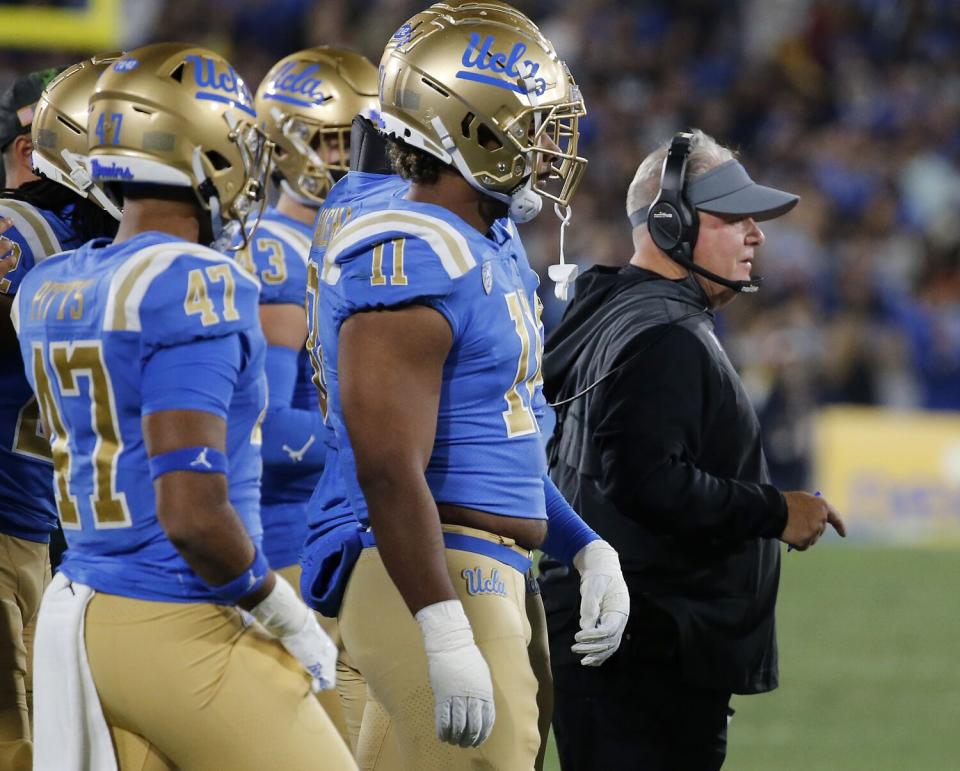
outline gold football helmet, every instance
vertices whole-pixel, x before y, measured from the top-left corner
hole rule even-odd
[[[284,58],[271,69],[258,89],[255,100],[257,114],[268,138],[275,144],[274,167],[283,191],[305,205],[319,206],[338,177],[349,169],[349,143],[352,119],[357,114],[376,121],[379,114],[377,95],[377,69],[368,59],[352,51],[330,47],[315,47],[298,52]]]
[[[135,49],[116,61],[101,76],[91,97],[88,130],[90,174],[97,181],[166,185],[192,188],[203,208],[210,212],[214,235],[219,247],[231,242],[241,249],[246,239],[236,237],[251,230],[246,223],[257,203],[262,213],[264,198],[264,178],[270,162],[272,145],[257,126],[257,116],[249,89],[231,65],[219,54],[195,45],[179,43],[158,43]]]
[[[381,116],[386,132],[455,166],[470,184],[494,198],[509,203],[512,218],[523,222],[538,214],[543,196],[562,206],[568,205],[585,168],[586,160],[578,156],[579,120],[586,112],[581,95],[564,63],[559,59],[553,47],[528,18],[506,4],[494,0],[438,3],[399,27],[387,45],[380,66]]]
[[[86,167],[88,108],[88,101],[101,74],[124,53],[118,52],[96,56],[67,68],[48,84],[37,103],[32,124],[33,164],[44,176],[90,199],[118,220],[122,217],[120,210],[99,185],[93,182]]]

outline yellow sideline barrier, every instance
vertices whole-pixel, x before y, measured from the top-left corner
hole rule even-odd
[[[960,412],[896,411],[870,408],[836,407],[822,410],[814,419],[816,485],[845,517],[851,536],[897,542],[960,546]]]
[[[71,51],[96,53],[120,48],[121,0],[87,0],[84,6],[77,8],[42,6],[7,5],[0,2],[0,44],[9,48],[32,49],[62,49]]]

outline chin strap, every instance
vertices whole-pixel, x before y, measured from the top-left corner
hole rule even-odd
[[[533,175],[531,174],[523,186],[514,192],[509,198],[510,204],[508,215],[510,219],[519,224],[523,224],[532,220],[540,213],[543,204],[542,197],[532,189]]]
[[[212,248],[221,251],[229,245],[232,233],[226,233],[221,215],[220,202],[213,182],[207,175],[201,162],[202,150],[201,146],[195,146],[191,161],[194,176],[199,182],[197,189],[204,205],[208,207],[211,219],[211,229],[213,237]]]
[[[79,189],[84,196],[91,198],[116,220],[120,221],[122,212],[100,187],[93,182],[88,171],[80,161],[81,157],[64,148],[61,152],[61,156],[70,170],[69,176],[74,185]]]
[[[554,292],[556,297],[564,302],[568,299],[569,290],[579,273],[578,265],[565,262],[565,230],[569,225],[572,214],[572,207],[568,205],[562,206],[558,203],[554,203],[554,210],[561,222],[560,228],[559,251],[559,263],[550,265],[548,269],[548,277],[555,282]]]
[[[431,125],[439,138],[443,148],[450,156],[454,165],[467,182],[481,193],[509,205],[508,217],[518,224],[529,222],[540,213],[542,206],[542,197],[532,189],[532,173],[522,186],[511,195],[496,192],[485,188],[478,183],[449,132],[440,118],[435,116],[431,121]]]

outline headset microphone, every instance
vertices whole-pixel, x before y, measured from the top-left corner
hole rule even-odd
[[[747,281],[734,281],[720,276],[695,263],[692,256],[699,229],[699,218],[696,208],[690,204],[685,193],[686,167],[690,152],[693,135],[684,131],[675,135],[663,164],[659,193],[647,211],[646,220],[648,231],[656,246],[682,266],[714,282],[739,292],[752,293],[757,291],[762,279],[758,278]],[[642,223],[642,219],[638,216],[630,219],[634,227]]]

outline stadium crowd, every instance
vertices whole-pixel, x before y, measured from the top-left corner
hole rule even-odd
[[[948,0],[794,0],[772,3],[763,0],[643,2],[529,0],[520,4],[566,55],[587,104],[581,148],[591,163],[576,201],[567,244],[567,255],[581,264],[623,264],[629,228],[621,200],[639,159],[679,128],[694,124],[740,151],[748,168],[763,169],[773,183],[801,193],[803,203],[786,220],[769,224],[772,247],[763,253],[759,267],[766,280],[761,293],[721,316],[721,331],[762,415],[769,458],[778,484],[801,486],[808,475],[810,413],[817,406],[828,402],[960,410],[960,222],[954,214],[960,204],[960,62],[954,54],[960,44],[960,6]],[[136,0],[138,25],[128,30],[128,47],[157,39],[182,39],[208,45],[234,59],[248,83],[258,83],[273,61],[299,47],[336,42],[377,59],[383,40],[419,5],[408,0],[235,2]],[[557,257],[556,224],[546,216],[527,228],[528,251],[546,286],[546,266]],[[27,62],[8,51],[0,60],[3,85],[26,66],[47,66],[58,58],[34,52]],[[558,321],[564,305],[544,291],[547,330]]]
[[[955,322],[951,337],[951,313],[956,317],[957,295],[951,292],[959,237],[949,215],[960,177],[951,166],[951,137],[957,105],[951,100],[947,53],[938,59],[938,38],[921,40],[928,29],[940,33],[942,20],[930,7],[913,7],[908,15],[878,3],[836,8],[804,3],[784,5],[761,27],[753,24],[749,2],[736,7],[735,15],[704,3],[687,3],[669,12],[632,10],[628,14],[611,4],[596,3],[577,8],[542,7],[529,9],[545,18],[547,31],[566,50],[590,103],[590,117],[583,125],[584,153],[595,158],[584,192],[577,201],[574,229],[570,233],[567,253],[581,263],[623,264],[627,255],[622,252],[626,225],[620,203],[630,169],[649,147],[660,142],[678,127],[696,123],[741,149],[748,165],[764,166],[771,183],[799,190],[807,201],[802,215],[769,226],[775,246],[765,256],[763,267],[769,276],[759,300],[725,317],[720,330],[746,377],[763,419],[776,481],[783,486],[805,486],[808,463],[807,419],[815,406],[824,402],[853,402],[862,404],[919,405],[927,407],[958,407],[957,376],[960,373],[960,335]],[[305,320],[299,300],[302,293],[297,291],[295,300],[268,301],[265,292],[253,292],[251,275],[221,255],[189,251],[212,236],[221,249],[231,242],[221,231],[222,221],[235,218],[242,228],[253,203],[261,197],[259,184],[254,180],[269,168],[272,145],[259,139],[270,123],[255,126],[238,121],[233,114],[215,115],[214,111],[198,111],[212,127],[183,118],[176,126],[185,126],[183,142],[173,142],[176,135],[147,131],[134,144],[144,152],[185,154],[188,141],[194,143],[188,177],[193,191],[182,196],[164,166],[186,165],[183,159],[163,156],[163,162],[121,154],[125,146],[119,139],[124,116],[127,136],[143,127],[163,126],[154,116],[170,109],[175,95],[190,89],[186,105],[197,101],[233,105],[255,118],[252,103],[235,71],[217,52],[183,53],[192,50],[177,43],[137,48],[122,58],[88,62],[83,67],[109,67],[90,101],[89,153],[92,182],[71,172],[70,181],[87,187],[109,179],[117,181],[124,200],[120,234],[112,245],[89,243],[75,252],[68,250],[62,262],[52,260],[37,271],[16,295],[14,312],[11,314],[28,372],[46,425],[52,427],[58,484],[65,479],[57,501],[64,523],[79,522],[74,496],[69,493],[75,475],[71,467],[64,473],[63,456],[70,457],[59,438],[71,434],[75,415],[69,414],[67,429],[49,392],[46,367],[57,366],[59,401],[71,389],[69,378],[75,370],[90,373],[90,400],[95,409],[112,403],[109,375],[94,376],[93,371],[107,372],[103,341],[84,340],[77,350],[97,352],[98,359],[86,369],[80,358],[69,358],[46,365],[44,357],[57,357],[61,341],[48,342],[48,304],[41,314],[30,313],[25,327],[19,325],[33,299],[48,291],[74,291],[80,310],[71,311],[71,320],[84,318],[82,291],[91,283],[88,279],[60,284],[59,268],[77,269],[77,275],[86,275],[86,260],[91,249],[118,257],[118,266],[135,254],[146,265],[157,253],[175,263],[168,275],[167,263],[141,278],[141,273],[128,274],[118,292],[111,282],[105,307],[124,292],[140,292],[118,302],[126,310],[93,322],[99,332],[136,331],[153,346],[143,360],[132,359],[134,366],[185,368],[184,362],[207,360],[197,354],[202,342],[247,333],[206,329],[240,319],[257,333],[251,333],[259,343],[259,326],[265,335],[268,377],[279,377],[279,346],[290,349],[282,352],[287,366],[283,369],[284,389],[271,382],[271,393],[295,392],[297,377],[304,382],[305,338],[319,386],[323,386],[325,370],[330,379],[330,400],[337,424],[338,441],[343,441],[345,425],[349,423],[352,447],[329,444],[322,467],[334,469],[342,452],[344,469],[355,463],[355,479],[349,473],[343,477],[363,490],[350,489],[352,510],[344,527],[351,533],[350,545],[371,549],[363,553],[368,564],[382,552],[383,565],[407,605],[397,602],[397,617],[405,622],[415,663],[402,669],[416,674],[427,670],[419,665],[425,654],[430,666],[428,674],[438,709],[431,713],[429,706],[408,713],[402,683],[392,681],[393,673],[383,673],[383,682],[397,686],[396,696],[382,699],[390,720],[427,723],[435,719],[437,736],[450,744],[479,746],[493,728],[493,688],[487,685],[489,670],[478,649],[476,671],[484,675],[476,687],[470,681],[447,693],[451,671],[434,667],[447,653],[462,651],[460,642],[450,642],[450,630],[472,634],[459,599],[448,599],[448,568],[467,582],[464,591],[471,596],[492,593],[508,596],[496,582],[499,568],[491,572],[490,587],[474,585],[471,568],[452,567],[443,562],[427,566],[441,577],[435,581],[421,578],[409,585],[398,580],[408,565],[425,552],[443,554],[445,550],[472,552],[460,541],[442,546],[420,539],[430,547],[421,549],[419,541],[394,534],[416,529],[406,523],[394,531],[395,521],[383,518],[383,511],[394,511],[398,500],[414,500],[408,493],[427,478],[417,464],[411,466],[415,482],[408,485],[407,470],[396,476],[403,484],[370,484],[371,480],[387,478],[386,470],[408,450],[429,452],[441,435],[421,437],[418,431],[399,429],[395,445],[384,444],[380,431],[384,416],[376,416],[375,407],[384,404],[383,394],[349,367],[368,366],[367,354],[383,354],[385,367],[375,357],[373,370],[411,372],[419,366],[420,357],[396,357],[405,342],[417,341],[417,352],[444,362],[451,346],[446,343],[450,329],[459,329],[459,324],[446,325],[441,319],[410,310],[423,296],[425,284],[409,281],[404,271],[405,239],[393,239],[391,279],[382,276],[383,247],[378,244],[371,252],[373,274],[362,273],[361,291],[370,292],[369,287],[416,287],[398,290],[390,308],[404,314],[402,331],[384,323],[383,317],[362,316],[356,295],[328,289],[322,297],[317,285],[320,267],[326,272],[328,262],[323,256],[318,263],[310,263],[305,281],[296,287],[307,286],[308,308]],[[177,519],[189,507],[170,502],[193,500],[183,476],[172,476],[173,470],[193,472],[187,478],[193,483],[205,474],[227,475],[227,455],[218,448],[225,447],[236,456],[229,461],[230,501],[217,476],[217,502],[209,512],[236,508],[241,519],[258,507],[256,496],[243,496],[251,483],[254,456],[268,458],[268,450],[248,451],[259,444],[260,422],[266,414],[264,427],[268,440],[281,437],[277,420],[296,417],[293,394],[289,404],[273,399],[269,410],[258,405],[265,404],[262,378],[256,377],[264,352],[244,354],[242,380],[238,377],[233,394],[249,389],[242,399],[231,399],[229,417],[225,419],[218,411],[209,429],[201,423],[190,427],[173,413],[196,406],[185,395],[156,408],[150,389],[136,408],[143,411],[143,424],[132,429],[142,433],[143,443],[127,442],[145,459],[148,455],[152,479],[159,479],[151,499],[156,521],[150,526],[163,527],[172,546],[191,557],[183,556],[202,586],[186,601],[209,607],[233,606],[235,603],[251,613],[319,684],[332,684],[326,674],[332,666],[333,645],[284,579],[279,579],[270,566],[281,568],[272,557],[268,561],[253,530],[246,532],[246,522],[229,521],[238,534],[236,541],[218,541],[210,556],[195,545],[215,542],[203,538],[205,530],[199,526],[182,526]],[[125,48],[135,48],[139,36],[200,40],[202,44],[222,49],[240,64],[240,72],[251,84],[258,82],[267,64],[292,48],[333,40],[372,52],[377,46],[371,41],[382,40],[409,11],[405,3],[385,4],[358,10],[344,6],[326,7],[322,19],[316,9],[296,0],[274,5],[268,11],[259,4],[239,4],[223,15],[210,15],[209,7],[140,2],[141,10],[149,8],[153,13],[138,14],[152,23],[139,30],[127,29]],[[617,553],[572,512],[550,479],[540,476],[540,466],[528,463],[535,503],[544,495],[547,517],[500,515],[517,522],[491,532],[491,544],[506,537],[523,547],[516,551],[527,555],[513,567],[521,578],[529,567],[529,550],[542,543],[545,554],[562,554],[582,574],[577,599],[580,600],[580,625],[588,637],[580,637],[572,651],[581,654],[613,653],[619,645],[629,613]],[[530,436],[527,444],[513,443],[522,450],[516,457],[540,456],[538,416],[533,410],[536,378],[541,373],[528,362],[530,333],[537,327],[531,308],[536,306],[534,275],[520,252],[511,252],[510,259],[522,265],[522,270],[513,265],[510,281],[518,282],[515,292],[496,284],[495,266],[490,260],[483,263],[483,283],[469,289],[482,300],[484,295],[504,290],[509,319],[502,318],[506,331],[518,334],[521,362],[517,378],[504,397],[501,385],[487,389],[494,397],[499,411],[500,399],[506,399],[510,409],[503,413],[508,437]],[[49,589],[45,607],[58,603],[50,613],[74,613],[99,592],[105,597],[94,601],[106,618],[115,612],[107,604],[115,589],[117,596],[163,603],[168,597],[163,582],[135,581],[135,588],[123,584],[137,571],[107,574],[107,583],[93,586],[99,580],[98,570],[111,560],[124,558],[100,553],[88,530],[72,539],[64,568]],[[393,164],[415,183],[403,205],[413,207],[413,213],[390,222],[427,228],[435,223],[416,209],[418,204],[444,199],[446,190],[467,191],[481,213],[485,200],[478,195],[494,195],[494,191],[477,192],[474,184],[461,176],[436,174],[437,152],[398,143],[389,150]],[[139,501],[128,509],[126,493],[100,484],[104,436],[120,436],[117,415],[127,415],[129,410],[97,413],[95,449],[87,453],[96,462],[84,471],[98,486],[89,498],[94,524],[119,523],[122,529],[131,523],[130,509],[150,512],[151,506]],[[319,188],[308,186],[305,175],[287,177],[280,164],[294,151],[277,149],[279,201],[268,215],[277,218],[279,231],[306,248],[312,236],[315,208],[308,192]],[[431,526],[443,522],[443,533],[461,536],[488,513],[470,506],[448,503],[431,488],[431,500],[409,505],[419,516],[425,510]],[[372,602],[356,600],[362,589],[355,589],[353,605],[359,609],[341,613],[345,640],[357,633],[354,643],[345,646],[354,650],[362,673],[372,684],[377,676],[374,664],[384,658],[361,648],[372,636],[369,631],[359,632],[352,620],[368,617]],[[338,136],[335,145],[310,144],[301,124],[284,124],[279,108],[268,113],[301,155],[322,152],[325,160],[312,163],[333,165],[341,160],[346,140]],[[371,207],[372,217],[395,208],[392,193],[389,206],[361,187],[367,182],[354,174],[330,194],[326,211],[342,212],[330,202]],[[394,90],[396,105],[386,97],[369,115],[387,129],[394,118],[392,110],[416,114],[418,120],[431,120],[427,132],[445,129],[431,105],[421,108],[420,94],[412,105],[404,103],[409,91]],[[534,267],[543,275],[557,252],[557,222],[548,216],[526,235]],[[184,330],[165,331],[164,344],[152,344],[148,338],[165,324],[149,324],[140,329],[140,305],[149,310],[147,296],[165,313],[171,307],[179,314],[181,306],[187,323]],[[149,292],[156,278],[158,287],[174,286],[170,275],[185,269],[186,259],[198,258],[220,264],[190,271],[187,299],[171,303]],[[279,334],[265,321],[276,308],[262,308],[270,304],[291,305],[298,322],[308,324],[294,344],[281,346]],[[10,217],[3,224],[10,229],[19,215],[29,228],[35,204],[25,199],[39,188],[10,183]],[[569,90],[566,72],[551,53],[552,66],[558,69],[551,82],[563,88],[556,111],[570,110],[573,120],[583,112],[577,89]],[[49,705],[49,686],[56,678],[50,677],[49,662],[61,659],[48,646],[52,621],[40,621],[44,646],[38,646],[37,671],[43,675]],[[472,111],[456,124],[462,127],[462,137],[478,145],[485,163],[493,164],[487,154],[511,148],[502,138],[495,147],[479,132],[474,136],[469,128],[476,117]],[[530,758],[543,749],[546,733],[528,710],[524,751]],[[311,595],[315,588],[329,588],[327,579],[313,581],[312,564],[301,557],[303,597],[315,608],[319,595]],[[490,709],[478,712],[479,706],[462,727],[446,714],[458,715],[453,699],[464,699],[466,703],[479,692],[479,697]],[[790,516],[780,538],[801,550],[816,542],[828,520],[810,532],[812,539],[787,537],[794,516],[792,505],[779,506]],[[522,197],[535,191],[536,175],[525,189],[513,188],[506,197],[521,223],[528,201]],[[513,581],[511,601],[530,617],[527,594],[537,595],[522,580]],[[224,283],[222,316],[212,310],[205,276]],[[475,348],[493,362],[492,346],[485,344],[484,334],[499,340],[504,336],[489,329],[471,328],[478,339],[470,338]],[[384,593],[373,589],[388,578],[375,564],[368,581],[351,579],[351,586],[367,587],[372,597],[380,598]],[[285,462],[298,465],[316,440],[315,434],[294,450],[291,446],[281,445]],[[18,414],[12,452],[28,456],[25,443],[31,435],[20,433],[21,424],[26,425],[26,406]],[[90,588],[80,583],[82,561],[90,553],[103,562],[96,562]],[[330,320],[341,323],[346,333],[323,339],[325,369],[315,361],[320,356],[318,334],[329,335]],[[534,677],[526,677],[526,698],[515,700],[529,707],[534,705],[541,686]],[[262,277],[268,284],[286,281],[287,273],[272,260]],[[387,389],[390,397],[399,401],[381,406],[385,416],[401,413],[402,389]],[[354,231],[341,230],[338,257],[361,241]],[[897,74],[883,77],[886,52],[899,46]],[[406,24],[389,39],[395,48],[403,48],[416,25]],[[516,741],[492,742],[483,752],[519,753]],[[516,35],[552,51],[552,44],[542,42],[521,20]],[[376,70],[366,61],[367,85],[361,93],[372,99],[376,92]],[[563,305],[551,299],[545,315],[548,330],[558,321]],[[518,396],[519,408],[509,398],[521,382],[529,381],[530,406]],[[56,146],[50,131],[38,130],[32,139],[36,148]],[[30,247],[26,270],[61,250],[51,247],[44,255]],[[264,240],[268,246],[250,247],[249,258],[258,248],[280,257],[279,265],[285,265],[279,242]],[[140,109],[145,94],[163,93],[157,112]],[[14,164],[20,133],[7,148],[13,147],[11,158],[3,158],[10,178],[18,170]],[[767,209],[718,209],[721,215],[744,214],[744,218],[765,213]],[[182,253],[172,254],[165,236],[174,235],[190,247]],[[226,426],[239,426],[242,440],[232,449],[226,437]],[[494,418],[496,442],[489,438],[487,446],[498,446],[502,428],[497,410],[485,411]],[[155,375],[165,369],[143,374],[143,381],[159,392],[162,379]],[[537,88],[532,73],[525,80],[525,92],[513,85],[503,90],[531,94]],[[585,618],[583,607],[618,615],[611,620],[599,615],[595,622]],[[325,661],[304,642],[307,638],[323,640]],[[324,728],[343,757],[345,767],[353,763],[346,755],[346,745]],[[523,661],[523,673],[527,674],[526,648],[519,655],[492,656],[493,659]],[[430,397],[410,400],[429,412],[434,398],[434,391],[422,395]],[[125,530],[132,552],[142,548],[135,530]],[[90,665],[100,671],[99,682],[119,668],[111,661],[110,666]],[[154,66],[155,62],[168,62],[171,50],[181,57],[176,68]],[[520,151],[534,154],[560,153],[556,145]],[[458,168],[468,166],[456,144],[450,150]],[[926,80],[936,81],[936,89],[948,89],[930,101]],[[149,499],[149,482],[130,489],[130,496],[142,494]],[[433,735],[417,723],[404,736]],[[532,636],[501,634],[498,630],[489,639],[500,640],[510,636],[515,642]],[[522,506],[502,506],[505,512],[535,510],[524,501]],[[772,539],[782,531],[780,526],[753,536]],[[568,529],[548,532],[544,521],[569,525]],[[235,295],[236,280],[247,281],[246,296]],[[116,453],[124,452],[125,444],[119,437],[109,443]],[[830,507],[812,494],[802,493],[818,508]],[[154,226],[172,220],[188,220],[188,226]],[[423,267],[423,261],[410,259],[406,269],[413,271]],[[453,269],[444,264],[449,280],[468,272],[456,273],[459,263]],[[101,100],[98,124],[93,129],[94,103]],[[77,157],[65,148],[60,155],[68,165]],[[211,233],[207,233],[204,201],[209,203]],[[109,712],[109,700],[98,683],[98,676],[93,679]],[[559,137],[564,117],[551,117]],[[327,245],[323,237],[312,239],[315,251]],[[302,100],[277,95],[279,101],[304,105]],[[224,181],[228,173],[245,175],[240,185],[237,180]],[[170,570],[161,576],[181,591]],[[28,106],[10,103],[24,126],[21,110]],[[72,581],[89,593],[81,598],[72,588]],[[498,367],[512,377],[513,355],[507,357],[510,367]],[[381,70],[381,84],[392,75],[389,66]],[[523,168],[511,162],[498,164],[496,169]],[[248,313],[237,313],[235,303],[246,302]],[[89,642],[92,662],[101,646]],[[337,270],[350,271],[349,254]],[[44,275],[57,276],[57,282],[39,283]],[[371,529],[357,530],[356,521],[371,523]],[[342,398],[337,372],[342,371],[345,394]],[[185,755],[197,752],[193,746],[176,749]],[[483,641],[472,637],[468,654]],[[419,333],[442,331],[435,340]],[[16,261],[29,244],[17,245]],[[89,623],[88,637],[96,634],[97,624]],[[355,283],[336,280],[328,283],[353,287]],[[412,747],[397,745],[411,759]],[[462,79],[480,82],[485,80],[477,74]],[[323,37],[314,37],[314,31],[323,23]],[[502,476],[519,464],[504,464]],[[517,239],[512,228],[505,230],[507,239]],[[489,468],[473,457],[476,470]],[[292,687],[298,699],[312,698]],[[453,205],[442,204],[457,216],[462,216]],[[124,395],[139,398],[140,391],[128,390]],[[419,632],[406,612],[415,613]],[[522,130],[511,129],[511,137],[525,135]],[[494,222],[493,214],[480,223],[489,226]],[[522,50],[523,43],[516,43],[511,56]],[[247,572],[235,575],[241,565],[249,565]],[[497,673],[506,683],[519,680]],[[42,128],[42,115],[38,111],[35,124]],[[445,148],[450,134],[439,134]],[[410,426],[424,426],[424,421],[410,420]],[[478,474],[464,474],[474,485]],[[753,439],[757,440],[757,421],[753,420]],[[232,411],[242,407],[247,411],[235,417]],[[530,674],[533,675],[533,653],[529,653]],[[54,179],[38,180],[38,184],[55,184]],[[902,68],[906,56],[915,66]],[[52,743],[38,740],[37,746],[52,747]],[[325,233],[326,220],[320,219],[320,232]],[[720,357],[728,369],[731,365],[721,351]],[[766,483],[766,468],[761,459],[763,482]],[[327,101],[322,96],[312,106],[320,106]],[[562,511],[549,500],[564,502]],[[334,509],[320,506],[325,517]],[[102,377],[107,384],[105,390],[95,378]],[[471,21],[482,28],[489,20]],[[565,205],[566,187],[558,200]],[[404,292],[420,292],[411,300]],[[362,518],[360,509],[368,510],[367,521]],[[397,123],[411,137],[406,123]],[[193,72],[195,87],[185,73]],[[447,99],[449,95],[441,89],[434,90]],[[372,741],[365,739],[364,749],[370,749]],[[870,34],[853,34],[869,27]],[[732,220],[718,227],[735,227]],[[446,437],[452,446],[459,437]],[[498,764],[511,768],[514,760]],[[494,184],[491,176],[483,177],[484,182]],[[173,732],[179,736],[186,735],[182,728]],[[223,153],[237,153],[233,161]],[[209,602],[211,594],[223,602]],[[372,291],[376,298],[382,298],[380,290]],[[382,307],[383,299],[377,299],[376,309]],[[72,340],[74,332],[61,333]],[[548,540],[557,535],[563,543]],[[946,5],[941,15],[951,15]],[[36,156],[49,163],[41,151]],[[338,346],[347,352],[338,357]],[[461,412],[450,412],[462,421]],[[240,503],[233,503],[237,489]],[[478,582],[482,568],[475,568]],[[21,72],[25,60],[16,63]],[[309,755],[306,744],[299,750]],[[764,239],[756,230],[758,244]],[[455,618],[449,608],[459,609]],[[74,130],[83,137],[86,129]],[[65,180],[58,183],[72,190]],[[206,162],[216,173],[206,171]],[[742,192],[743,185],[729,193]],[[201,204],[193,197],[199,191]],[[223,354],[224,362],[235,360]],[[170,378],[185,383],[185,377]],[[461,225],[448,223],[449,230]],[[244,234],[243,249],[249,248]],[[442,392],[438,381],[435,394]],[[392,178],[383,184],[397,184]],[[396,638],[388,642],[397,648]],[[123,644],[136,650],[137,644]],[[431,516],[440,512],[436,523]],[[435,292],[440,297],[443,284]],[[604,41],[601,47],[591,41]],[[343,227],[339,220],[332,227]],[[148,119],[130,115],[149,115]],[[290,90],[290,85],[276,87]]]
[[[803,202],[789,218],[768,225],[771,247],[762,254],[763,291],[721,316],[721,331],[760,411],[768,456],[777,484],[801,487],[809,479],[811,413],[819,404],[836,403],[960,410],[960,221],[953,215],[960,203],[960,62],[953,53],[960,44],[960,6],[947,0],[865,0],[765,2],[761,0],[615,3],[611,0],[572,3],[538,0],[521,4],[566,55],[588,104],[581,145],[591,164],[575,203],[567,254],[581,264],[623,264],[629,227],[621,201],[638,159],[680,127],[697,125],[740,151],[748,168],[763,169],[773,183],[801,193]],[[153,4],[154,27],[142,26],[139,35],[200,41],[233,55],[248,82],[256,83],[275,59],[298,47],[335,41],[376,58],[379,44],[418,4],[403,0],[372,2],[222,2],[213,14],[209,2],[189,1]],[[557,255],[556,224],[545,216],[526,230],[529,253],[546,286],[546,268]],[[544,291],[547,331],[559,320],[564,305]]]

